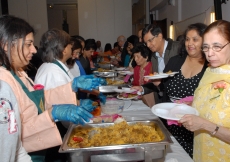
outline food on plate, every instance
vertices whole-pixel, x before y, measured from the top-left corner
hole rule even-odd
[[[73,130],[68,142],[68,146],[74,148],[96,147],[101,146],[121,145],[124,144],[134,144],[152,142],[158,142],[163,140],[164,138],[161,132],[158,132],[156,125],[153,123],[149,123],[149,125],[143,124],[138,122],[134,124],[130,125],[125,121],[122,121],[122,122],[112,125],[105,127],[85,127],[79,126],[74,129]]]
[[[124,81],[122,80],[117,80],[109,78],[106,78],[107,84],[110,85],[120,85],[124,84]]]
[[[90,113],[94,116],[94,117],[102,115],[101,114],[101,108],[98,103],[98,101],[97,103],[96,101],[91,104],[94,106],[98,106],[94,109],[95,110]]]
[[[111,70],[100,68],[98,68],[97,71],[100,72],[107,72],[111,71]]]
[[[111,62],[109,62],[103,61],[105,62],[101,62],[98,64],[109,64]]]
[[[101,114],[101,107],[99,106],[97,106],[91,113],[94,117],[102,115]]]
[[[120,99],[121,98],[132,98],[139,95],[136,94],[128,93],[123,92],[118,95]]]
[[[149,76],[154,76],[154,74],[152,73],[150,73]]]
[[[171,74],[172,72],[170,69],[167,73],[166,71],[166,74]]]

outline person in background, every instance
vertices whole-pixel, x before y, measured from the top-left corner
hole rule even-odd
[[[118,44],[121,49],[122,52],[124,45],[126,41],[126,40],[125,36],[121,35],[119,36],[118,36],[117,40]]]
[[[101,41],[97,40],[99,41],[96,41],[96,45],[97,47],[96,52],[100,52],[103,53],[103,48],[101,46]]]
[[[185,98],[191,98],[194,94],[195,89],[197,88],[200,81],[206,69],[208,64],[205,58],[203,51],[201,51],[202,44],[203,38],[202,40],[203,33],[207,26],[201,23],[196,23],[188,26],[183,35],[183,41],[181,46],[179,55],[171,57],[165,68],[163,72],[165,73],[169,71],[178,72],[174,77],[169,77],[161,80],[161,82],[157,81],[153,81],[153,83],[149,83],[144,85],[140,89],[140,91],[144,90],[145,93],[150,90],[158,91],[158,87],[163,92],[163,96],[162,101],[165,102],[177,102],[181,103]],[[162,119],[166,127],[190,156],[193,157],[193,132],[189,131],[184,127],[180,127],[177,125],[168,125],[166,120]],[[185,102],[187,104],[191,104],[192,100]]]
[[[66,61],[71,73],[74,77],[77,77],[81,75],[81,73],[86,73],[81,71],[85,71],[84,70],[81,64],[80,63],[80,68],[79,66],[76,62],[79,58],[82,48],[82,46],[79,40],[75,39],[76,38],[71,38],[72,44],[73,42],[72,49],[72,57],[70,58]]]
[[[132,53],[131,52],[129,47],[128,46],[128,42],[125,42],[122,52],[121,57],[121,62],[123,62],[122,67],[129,67],[130,58]]]
[[[136,63],[133,56],[132,51],[131,53],[132,50],[136,45],[139,41],[139,38],[135,35],[131,35],[131,36],[127,38],[128,46],[128,53],[131,54],[129,64],[130,70],[133,71],[133,69],[136,65]]]
[[[137,43],[135,47],[132,49],[132,53],[137,64],[138,65],[134,67],[134,76],[132,84],[134,86],[140,86],[146,83],[148,83],[144,80],[144,76],[148,75],[152,73],[152,65],[150,61],[150,56],[151,56],[147,47],[141,43]]]
[[[111,59],[111,63],[116,66],[119,66],[119,61],[121,61],[121,54],[120,45],[119,47],[118,42],[115,42],[112,50],[112,54],[116,57]]]
[[[112,47],[110,43],[108,43],[105,45],[104,52],[103,61],[105,62],[109,62],[110,60],[110,56],[114,55],[112,53]]]
[[[118,42],[115,42],[113,46],[112,53],[113,55],[118,56],[120,54],[121,54],[120,48],[118,44]]]
[[[1,158],[3,157],[7,160],[9,156],[13,159],[22,158],[18,156],[14,157],[15,153],[14,151],[17,150],[19,154],[24,152],[20,152],[20,142],[21,141],[16,141],[19,145],[14,148],[10,145],[11,139],[14,143],[15,140],[10,137],[14,137],[18,140],[18,136],[22,140],[22,144],[26,151],[32,153],[32,158],[40,159],[44,160],[44,151],[37,152],[37,151],[46,149],[50,147],[56,146],[61,144],[62,140],[55,122],[60,121],[69,121],[78,124],[84,124],[83,120],[88,121],[93,116],[81,107],[73,104],[66,104],[62,103],[50,104],[51,97],[62,101],[63,95],[60,99],[59,94],[53,93],[53,90],[44,90],[42,85],[37,85],[28,77],[23,68],[29,64],[33,54],[37,52],[34,46],[34,30],[25,20],[9,15],[0,16],[0,42],[1,48],[5,50],[1,54],[0,60],[1,64],[0,71],[1,79],[5,84],[1,89],[9,88],[9,93],[13,92],[15,94],[8,98],[6,103],[11,103],[11,106],[6,106],[11,109],[11,116],[9,116],[13,122],[11,126],[6,121],[3,126],[7,126],[9,132],[8,137],[7,145],[1,143],[1,155],[4,154]],[[88,87],[79,80],[75,80],[71,89],[84,88],[92,88],[95,86]],[[14,113],[20,113],[21,121],[21,125],[20,125],[18,115],[14,117]],[[18,133],[22,127],[21,135]],[[8,148],[12,148],[13,149],[8,152]],[[87,81],[96,82],[92,79]],[[0,131],[1,135],[6,132]],[[13,96],[19,96],[21,97],[14,98]],[[15,125],[14,120],[19,126]],[[6,93],[0,92],[1,95]],[[67,98],[67,101],[72,100]],[[17,161],[16,159],[11,161]],[[1,141],[6,142],[5,140]]]
[[[144,29],[140,29],[138,32],[137,37],[138,35],[139,41],[139,42],[143,42],[142,37],[142,30]]]
[[[83,50],[85,46],[85,42],[84,38],[78,35],[72,36],[73,39],[78,39],[76,40],[80,41],[82,48],[80,52],[80,54],[78,58],[77,60],[76,58],[76,64],[78,65],[80,72],[81,75],[86,75],[85,71],[81,64],[79,60],[80,56],[83,54]]]
[[[206,58],[209,62],[209,66],[206,70],[198,86],[195,91],[192,106],[199,112],[199,116],[191,115],[185,115],[181,118],[179,122],[187,129],[194,132],[194,136],[193,159],[195,162],[204,161],[229,161],[230,139],[230,100],[229,102],[230,86],[229,78],[230,70],[230,22],[223,20],[217,20],[208,26],[204,32],[203,37],[202,51],[205,53]]]
[[[74,38],[80,41],[80,42],[82,46],[82,50],[84,49],[85,45],[85,40],[82,36],[76,35],[72,36],[72,38]],[[81,52],[82,55],[82,51]]]
[[[83,49],[83,54],[80,56],[79,61],[81,62],[82,66],[84,69],[87,75],[92,74],[92,71],[90,65],[90,61],[91,57],[96,49],[96,44],[94,40],[95,39],[87,39],[85,42],[85,47]]]

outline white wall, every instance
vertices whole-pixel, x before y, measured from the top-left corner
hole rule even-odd
[[[222,19],[225,20],[230,21],[230,15],[229,17],[230,13],[230,1],[227,1],[227,4],[222,4]]]
[[[183,22],[185,25],[184,21],[187,21],[187,23],[191,22],[194,23],[194,21],[201,21],[207,24],[207,26],[210,22],[210,12],[212,11],[212,7],[214,7],[214,1],[212,0],[192,0],[192,3],[191,0],[175,0],[175,5],[176,6],[166,5],[158,10],[157,9],[158,20],[161,20],[167,18],[168,22],[167,24],[169,29],[170,21],[174,21],[172,22],[177,23]],[[230,16],[229,18],[230,12],[230,2],[228,1],[227,0],[227,4],[222,4],[222,19],[229,21],[230,21]],[[202,17],[205,15],[205,18]]]
[[[12,15],[25,19],[28,22],[34,27],[36,33],[35,38],[35,45],[39,46],[39,44],[42,34],[48,30],[47,15],[46,0],[8,0],[9,14]]]
[[[91,38],[95,39],[96,40],[100,40],[103,48],[106,43],[111,43],[112,47],[115,41],[116,43],[118,35],[123,35],[127,38],[128,37],[132,34],[132,1],[130,0],[78,0],[78,9],[79,31],[79,35],[80,35],[86,39]]]

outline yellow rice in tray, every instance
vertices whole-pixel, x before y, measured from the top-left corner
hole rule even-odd
[[[163,134],[158,132],[154,123],[149,123],[149,125],[147,125],[140,123],[136,123],[132,125],[128,125],[124,120],[123,122],[106,127],[100,127],[102,128],[96,127],[92,128],[76,127],[73,131],[68,142],[68,146],[74,148],[94,147],[99,146],[109,146],[113,145],[132,144],[144,143],[153,142],[158,142],[164,139]],[[77,141],[73,139],[80,138],[83,140],[81,141]]]

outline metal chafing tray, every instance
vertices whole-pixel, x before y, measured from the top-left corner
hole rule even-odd
[[[152,159],[160,159],[164,157],[166,148],[169,144],[173,143],[167,130],[159,119],[154,120],[140,121],[136,121],[126,122],[129,124],[134,124],[138,122],[142,123],[143,124],[147,124],[153,123],[156,125],[157,129],[163,136],[164,137],[162,141],[158,142],[147,143],[133,144],[118,145],[104,146],[97,147],[79,148],[72,148],[67,145],[68,142],[71,134],[73,130],[77,125],[72,124],[69,128],[64,138],[63,143],[60,148],[58,152],[65,153],[70,153],[69,161],[72,162],[97,162],[120,161],[134,161],[145,160],[145,162],[152,162]],[[86,127],[104,127],[109,126],[115,124],[113,123],[101,123],[97,124],[90,124],[83,126]]]
[[[118,73],[116,71],[112,70],[107,70],[103,72],[99,71],[93,71],[93,74],[98,77],[106,77],[104,78],[111,77],[117,77]]]
[[[98,65],[100,68],[107,69],[113,69],[114,67],[114,65],[110,63],[98,63]]]

